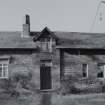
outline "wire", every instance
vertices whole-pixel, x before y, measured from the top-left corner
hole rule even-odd
[[[105,3],[105,1],[100,1],[97,7],[96,14],[91,27],[90,30],[91,33],[93,29],[95,24],[97,15],[100,7],[101,3]]]

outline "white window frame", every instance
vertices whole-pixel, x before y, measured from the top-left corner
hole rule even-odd
[[[86,75],[87,76],[82,78],[88,78],[88,71],[89,73],[88,68],[88,64],[84,63],[85,64],[82,64],[82,74],[83,74],[83,65],[87,65],[86,66],[86,71],[85,69]],[[82,76],[83,76],[83,75],[82,75]]]
[[[0,67],[2,70],[1,69],[1,74],[0,79],[8,78],[8,67],[9,61],[7,60],[8,61],[2,60],[4,62],[0,62]],[[5,69],[4,70],[4,68],[5,68]],[[4,72],[5,72],[5,73],[4,74]],[[6,74],[6,75],[5,76],[5,74]]]
[[[103,76],[104,79],[105,77],[105,66],[104,64]]]

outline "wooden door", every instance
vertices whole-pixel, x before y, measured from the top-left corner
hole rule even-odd
[[[40,69],[40,89],[42,90],[47,89],[51,89],[52,85],[51,76],[51,67],[49,66],[41,66]]]

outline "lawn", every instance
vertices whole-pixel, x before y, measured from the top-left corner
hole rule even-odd
[[[10,97],[10,95],[4,94],[0,94],[0,105],[105,105],[105,94],[96,94],[80,95],[64,95],[66,96],[59,95],[55,93],[34,93],[30,95],[22,95],[18,97]]]
[[[53,104],[51,105],[105,105],[105,94],[89,94],[87,95],[70,95],[60,96],[54,97],[52,98]]]

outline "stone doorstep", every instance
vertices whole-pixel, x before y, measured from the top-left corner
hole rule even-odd
[[[56,90],[54,89],[42,89],[44,90],[40,90],[40,92],[52,92]]]

